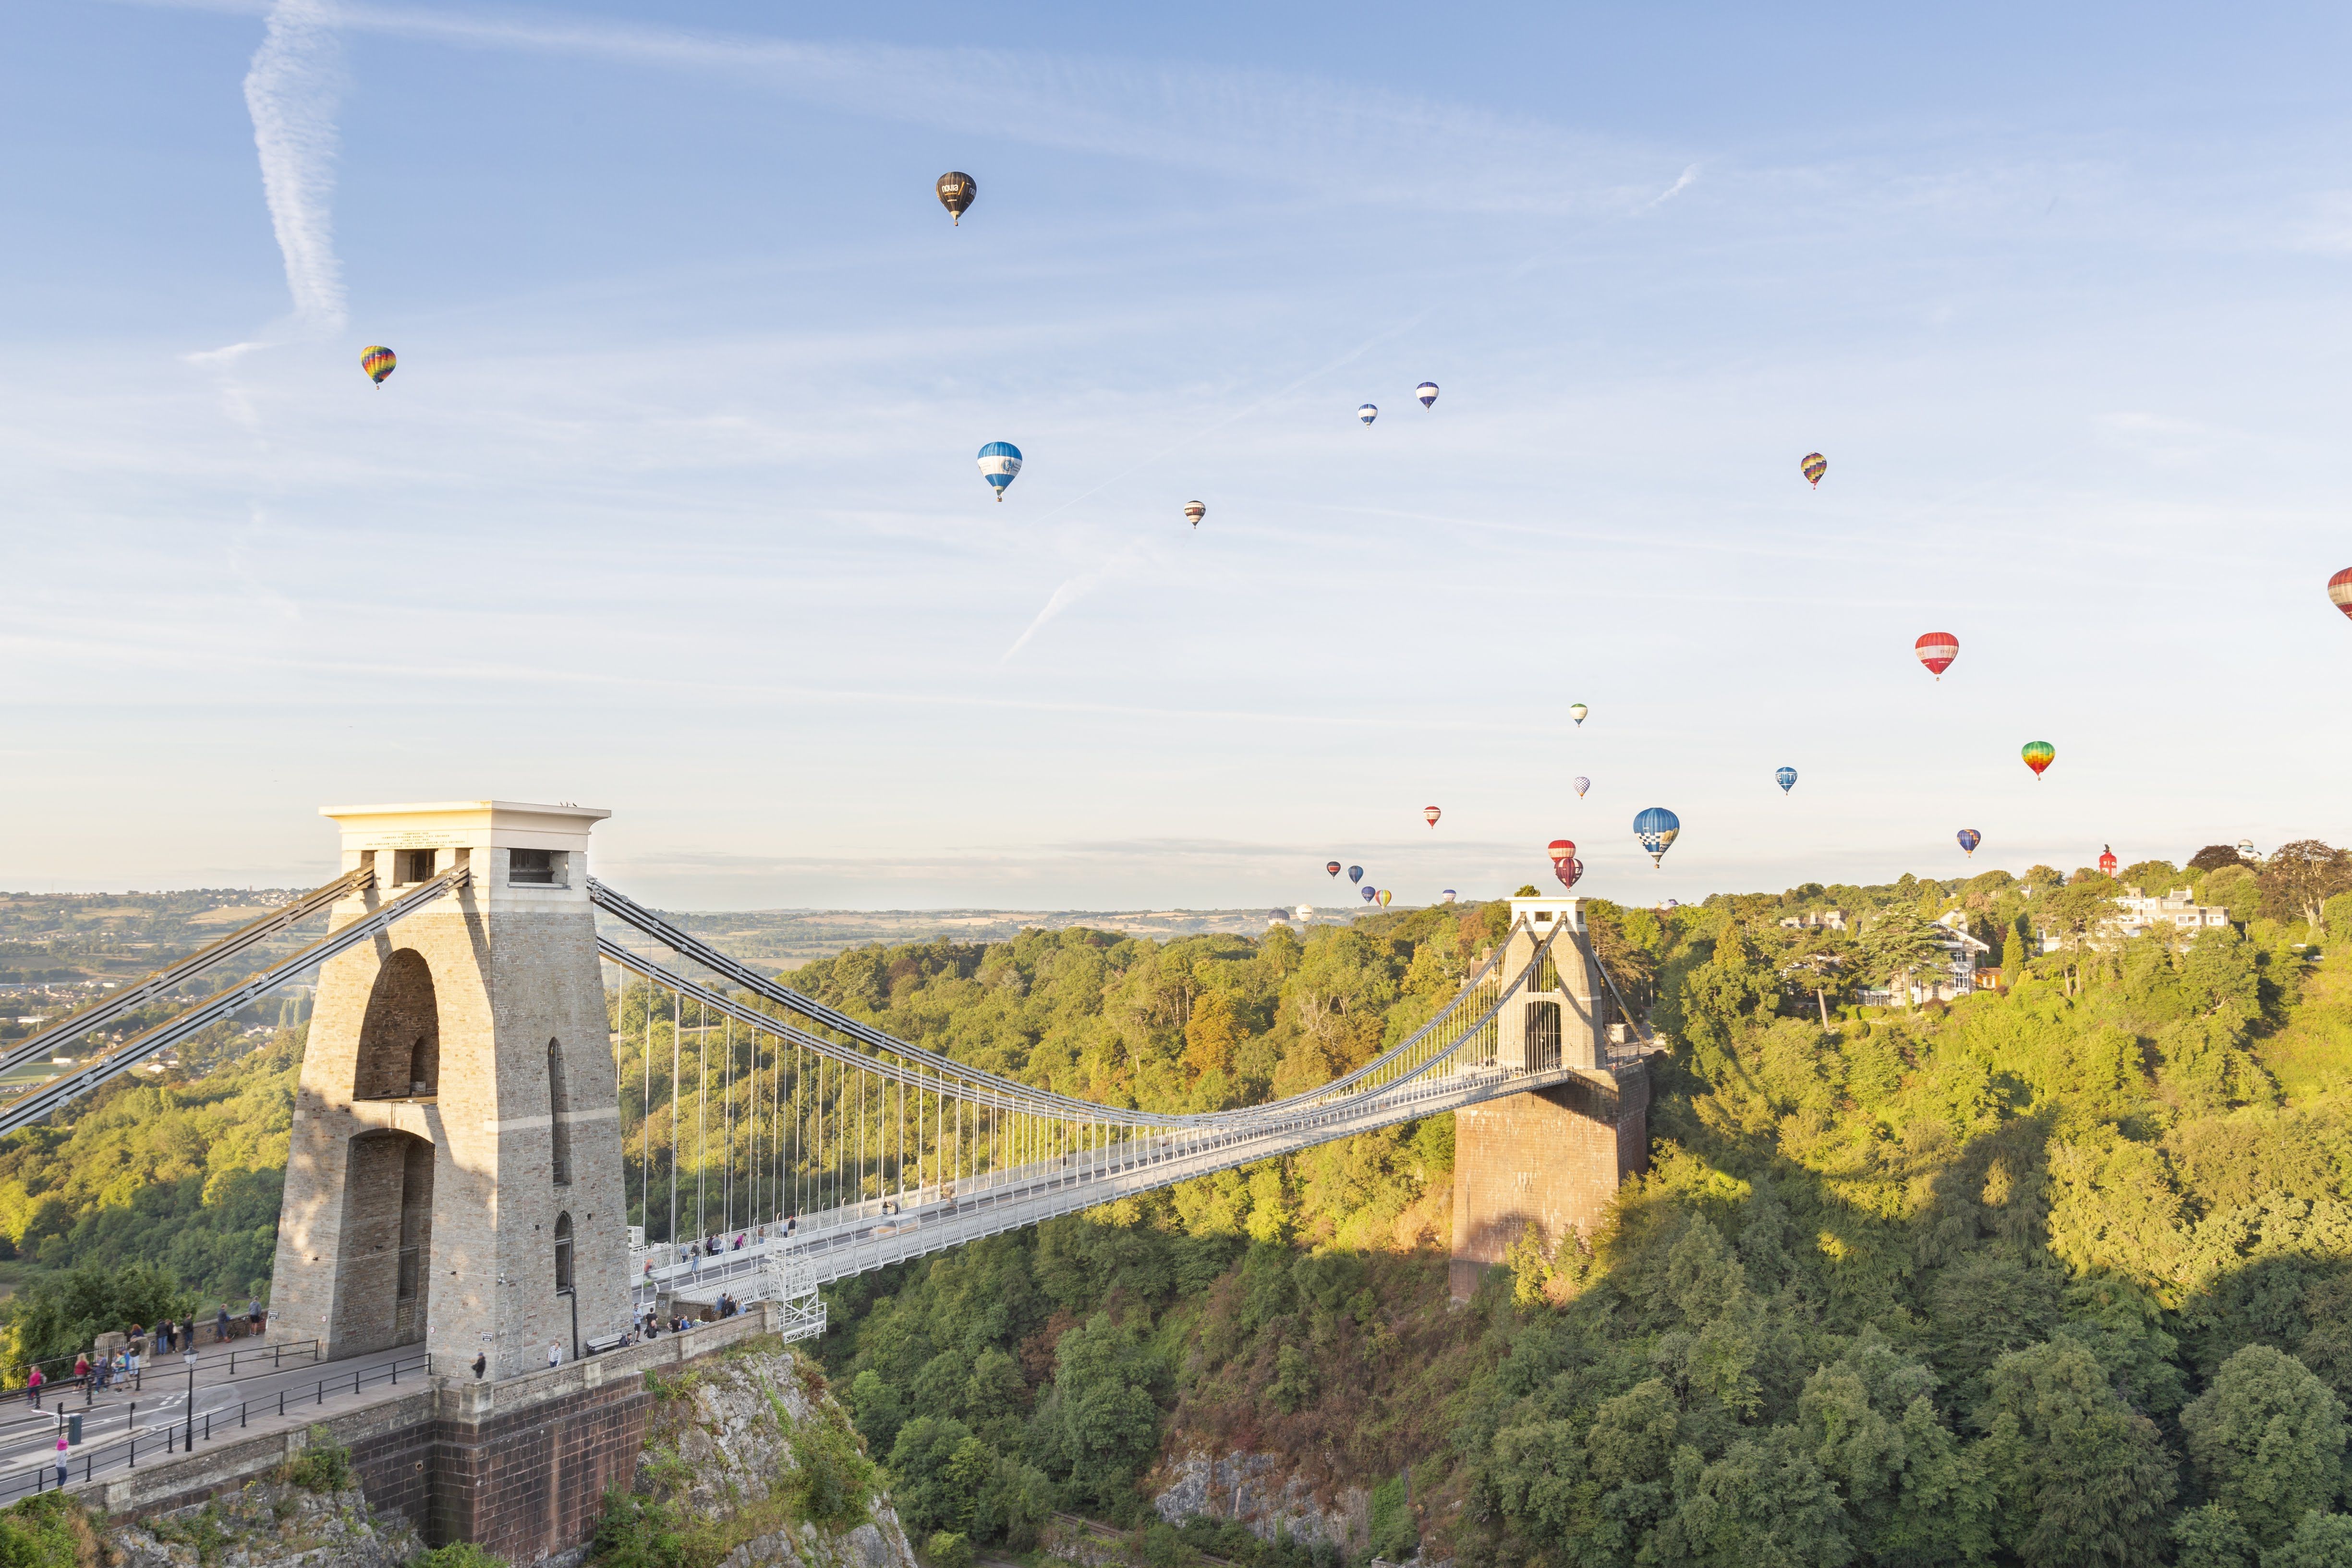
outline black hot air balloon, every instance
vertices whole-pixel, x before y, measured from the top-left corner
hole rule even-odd
[[[967,174],[952,171],[940,176],[936,184],[936,194],[959,227],[961,214],[970,208],[977,194],[976,181]]]

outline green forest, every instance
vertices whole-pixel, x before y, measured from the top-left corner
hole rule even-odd
[[[1718,897],[1665,912],[1585,900],[1594,946],[1669,1050],[1654,1060],[1653,1165],[1597,1233],[1549,1249],[1530,1236],[1465,1309],[1446,1300],[1450,1118],[1361,1136],[853,1280],[829,1290],[834,1331],[816,1347],[913,1533],[1025,1549],[1056,1510],[1139,1528],[1153,1561],[1338,1562],[1330,1548],[1153,1519],[1150,1495],[1183,1455],[1270,1454],[1322,1502],[1365,1492],[1377,1552],[1485,1564],[2352,1564],[2344,1411],[2352,1394],[2352,892],[2345,858],[2316,845],[2253,866],[2225,850],[2100,876],[2052,870]],[[1307,1087],[1360,1062],[1433,1015],[1505,928],[1505,906],[1486,903],[1370,915],[1349,924],[1155,942],[1084,929],[1029,931],[1009,942],[861,947],[791,972],[788,983],[898,1036],[979,1067],[1098,1100],[1170,1110],[1234,1105]],[[0,1147],[0,1229],[29,1269],[7,1323],[18,1355],[54,1341],[109,1270],[157,1269],[210,1298],[266,1272],[299,1032],[198,1078],[110,1091],[67,1133],[33,1132]],[[1854,989],[1919,977],[1939,962],[1935,922],[1951,916],[1998,956],[2003,989],[1907,1007],[1857,1006]],[[2101,930],[2122,887],[2189,888],[2232,923],[2119,939]],[[1837,909],[1845,930],[1780,923]]]

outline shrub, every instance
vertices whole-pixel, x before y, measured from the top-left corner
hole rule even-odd
[[[507,1560],[486,1551],[477,1543],[467,1542],[456,1542],[426,1552],[406,1563],[405,1568],[507,1568]]]
[[[679,1568],[683,1556],[683,1540],[665,1505],[656,1500],[641,1497],[616,1487],[606,1491],[602,1517],[591,1544],[590,1559],[609,1568]]]
[[[354,1485],[349,1449],[330,1442],[326,1427],[315,1426],[310,1429],[310,1444],[301,1457],[286,1464],[282,1473],[285,1482],[317,1494],[341,1492]]]
[[[828,1421],[810,1421],[794,1429],[791,1438],[794,1465],[780,1488],[796,1517],[841,1530],[863,1521],[875,1484],[873,1466],[859,1450],[856,1438],[845,1428]]]
[[[972,1568],[974,1555],[968,1538],[961,1533],[950,1531],[937,1531],[929,1537],[923,1555],[929,1568]]]
[[[0,1512],[0,1568],[95,1568],[101,1560],[99,1542],[78,1500],[67,1493],[50,1492],[30,1497]]]

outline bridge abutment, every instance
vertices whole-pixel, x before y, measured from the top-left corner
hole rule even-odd
[[[1507,975],[1528,969],[1546,936],[1558,927],[1550,952],[1497,1016],[1497,1066],[1520,1071],[1572,1070],[1568,1081],[1456,1110],[1450,1294],[1468,1300],[1482,1279],[1533,1226],[1548,1253],[1571,1232],[1591,1236],[1625,1178],[1647,1168],[1649,1083],[1645,1059],[1612,1063],[1608,1037],[1614,1010],[1591,951],[1578,899],[1538,897],[1511,900],[1513,931],[1503,958]]]

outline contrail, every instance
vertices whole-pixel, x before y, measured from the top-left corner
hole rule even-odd
[[[297,330],[308,334],[337,333],[346,323],[346,300],[332,241],[331,203],[338,139],[334,118],[341,82],[340,45],[321,0],[276,0],[268,14],[265,39],[254,57],[244,85],[273,226],[284,258]]]

